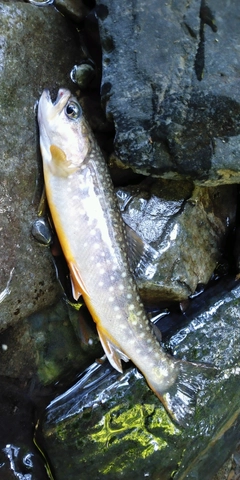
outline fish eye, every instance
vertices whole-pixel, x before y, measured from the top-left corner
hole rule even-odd
[[[80,105],[76,102],[70,101],[67,105],[65,109],[65,112],[68,117],[72,119],[77,119],[80,117],[81,113],[81,109]]]

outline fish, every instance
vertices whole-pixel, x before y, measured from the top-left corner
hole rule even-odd
[[[147,383],[163,404],[174,421],[186,426],[195,412],[196,396],[201,384],[202,365],[175,358],[166,352],[157,339],[140,298],[135,280],[129,264],[126,245],[126,230],[120,212],[111,178],[105,160],[78,101],[68,89],[60,88],[56,100],[52,101],[49,90],[43,91],[38,104],[38,122],[44,178],[47,200],[53,223],[70,272],[73,296],[75,300],[82,296],[95,323],[99,337],[108,360],[115,369],[122,373],[122,362],[132,361],[145,378]]]

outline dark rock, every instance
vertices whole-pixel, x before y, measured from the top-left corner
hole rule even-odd
[[[75,32],[60,13],[52,6],[41,8],[25,3],[9,1],[0,3],[1,52],[0,59],[0,84],[1,130],[0,140],[1,156],[0,162],[1,178],[0,194],[1,230],[0,261],[1,265],[0,284],[1,307],[0,312],[0,331],[52,303],[62,294],[55,276],[55,271],[51,261],[49,250],[40,248],[31,235],[31,226],[37,215],[38,204],[43,184],[40,155],[37,149],[38,135],[34,114],[34,105],[45,87],[54,89],[60,86],[70,86],[71,80],[69,74],[79,55],[77,48]]]
[[[75,386],[48,406],[42,426],[43,434],[48,454],[52,458],[54,469],[58,480],[67,478],[70,480],[80,476],[84,479],[108,480],[144,478],[168,480],[174,475],[174,480],[199,479],[210,480],[230,455],[239,441],[240,418],[239,413],[239,360],[240,356],[239,339],[239,313],[240,285],[227,277],[192,302],[188,315],[180,315],[180,331],[165,341],[165,345],[176,356],[190,360],[210,363],[218,368],[213,376],[207,373],[208,369],[204,369],[204,380],[198,377],[199,389],[195,415],[187,427],[181,428],[172,423],[162,405],[147,386],[145,381],[135,368],[129,367],[122,376],[116,372],[107,364],[101,366],[97,364],[92,365]]]
[[[46,480],[49,478],[45,468],[46,463],[33,441],[34,429],[34,407],[32,403],[23,391],[19,388],[5,379],[0,378],[0,423],[1,427],[0,444],[0,478],[4,480],[10,480],[16,478],[23,480],[30,480],[32,477],[35,480]]]
[[[200,184],[217,185],[227,183],[236,183],[240,181],[238,160],[240,152],[240,110],[238,86],[238,74],[240,63],[240,57],[238,45],[238,1],[234,0],[230,6],[224,1],[213,0],[209,6],[203,2],[196,2],[183,0],[169,3],[152,0],[147,4],[142,0],[134,2],[123,1],[120,8],[118,0],[98,0],[98,13],[103,56],[103,72],[101,92],[108,117],[114,120],[116,130],[115,145],[115,161],[125,167],[130,165],[136,172],[171,178],[188,177]]]
[[[73,20],[74,22],[79,23],[83,21],[85,17],[89,12],[89,10],[86,5],[82,0],[55,0],[54,3],[56,7],[59,11]]]
[[[190,182],[181,182],[165,180],[143,182],[138,186],[127,187],[118,189],[117,194],[124,221],[138,234],[146,245],[151,247],[150,251],[138,258],[136,263],[132,262],[133,253],[130,248],[129,257],[135,271],[135,275],[141,296],[144,302],[152,305],[164,301],[181,301],[194,293],[198,286],[207,284],[223,254],[227,236],[233,230],[235,223],[237,190],[235,186],[205,187],[193,187]]]
[[[0,376],[4,376],[15,379],[24,384],[28,384],[29,389],[35,397],[39,388],[44,385],[52,384],[57,381],[63,376],[73,378],[76,372],[82,371],[87,365],[97,357],[102,355],[102,350],[100,346],[97,334],[90,330],[89,337],[92,340],[86,345],[81,343],[81,339],[78,338],[80,316],[80,312],[70,308],[62,301],[39,312],[33,314],[15,326],[7,328],[0,336],[0,343],[1,347],[0,356],[1,360],[0,365]]]
[[[85,63],[83,63],[79,65],[75,65],[72,71],[71,72],[71,77],[74,83],[75,83],[82,89],[83,89],[89,86],[90,81],[95,77],[95,69],[93,64],[84,62]]]

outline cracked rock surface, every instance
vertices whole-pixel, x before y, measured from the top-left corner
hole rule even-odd
[[[212,0],[207,6],[205,1],[200,2],[183,0],[168,2],[152,1],[147,9],[144,0],[118,2],[110,0],[98,0],[99,8],[98,12],[103,55],[102,97],[105,104],[108,117],[113,119],[116,128],[115,147],[115,162],[120,165],[130,166],[137,172],[170,178],[188,177],[200,184],[217,185],[227,183],[235,183],[240,181],[238,165],[240,152],[240,119],[239,86],[238,82],[240,62],[239,50],[238,1],[234,0],[229,4],[223,0]]]

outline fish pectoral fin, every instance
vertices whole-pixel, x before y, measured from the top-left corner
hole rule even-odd
[[[129,358],[115,345],[107,335],[103,332],[99,326],[97,326],[98,335],[101,342],[102,346],[109,361],[114,368],[121,373],[123,372],[122,367],[121,360],[125,361],[125,362],[129,361]]]
[[[71,174],[72,174],[76,171],[78,167],[71,162],[72,161],[67,160],[67,157],[64,151],[59,147],[53,144],[50,147],[50,151],[52,156],[51,169],[53,174],[62,177],[66,177]]]
[[[74,262],[68,262],[68,266],[70,271],[70,274],[72,289],[73,298],[77,301],[80,296],[86,294],[89,298],[89,295],[86,287],[79,271],[78,268]]]
[[[128,255],[130,266],[133,271],[135,275],[139,275],[143,271],[145,270],[146,266],[153,265],[157,261],[155,260],[159,257],[159,253],[148,243],[141,238],[130,226],[126,224],[127,246]]]

